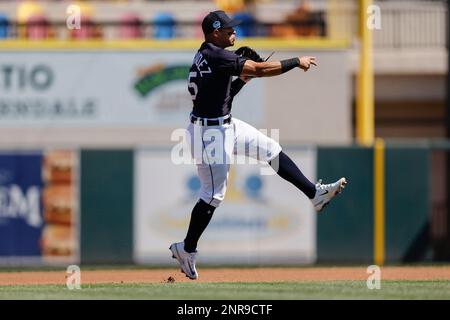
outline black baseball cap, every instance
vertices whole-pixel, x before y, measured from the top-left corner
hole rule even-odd
[[[211,12],[207,15],[205,17],[202,22],[202,29],[204,34],[206,35],[212,32],[216,29],[226,28],[230,28],[238,25],[242,22],[240,20],[236,20],[232,19],[223,11],[219,10],[220,11],[215,11]]]

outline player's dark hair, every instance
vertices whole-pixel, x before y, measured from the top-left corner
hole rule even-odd
[[[296,57],[294,58],[282,60],[280,61],[281,65],[281,69],[282,73],[289,71],[294,68],[300,66],[300,61],[298,57]]]

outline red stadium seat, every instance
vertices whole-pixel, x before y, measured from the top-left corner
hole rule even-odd
[[[127,13],[120,18],[119,37],[122,39],[132,39],[139,38],[143,37],[142,22],[138,15],[137,15],[133,13]]]
[[[37,15],[35,16],[31,16],[27,19],[26,24],[26,38],[31,39],[39,40],[42,39],[46,39],[50,37],[51,37],[51,29],[50,24],[47,18],[41,15]]]
[[[81,27],[80,29],[72,29],[69,35],[70,39],[77,40],[94,39],[103,37],[102,36],[101,28],[90,18],[90,17],[82,15],[80,19]]]
[[[202,11],[196,18],[195,37],[198,38],[204,38],[204,36],[201,25],[204,18],[209,12],[210,11]]]

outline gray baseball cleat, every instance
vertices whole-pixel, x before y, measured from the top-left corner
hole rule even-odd
[[[184,250],[184,242],[180,242],[178,243],[173,243],[169,248],[172,253],[172,258],[177,259],[180,264],[182,272],[190,279],[194,280],[198,278],[198,274],[196,270],[196,266],[195,265],[197,252],[189,253]]]
[[[345,178],[340,178],[339,180],[333,183],[329,184],[322,184],[320,179],[316,185],[316,195],[311,201],[313,204],[316,211],[318,212],[322,211],[324,207],[328,205],[331,200],[338,194],[342,192],[347,182]]]

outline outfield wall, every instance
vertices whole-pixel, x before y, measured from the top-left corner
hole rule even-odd
[[[170,138],[174,128],[186,128],[191,104],[187,90],[186,71],[199,44],[198,40],[156,41],[35,41],[6,41],[1,44],[0,81],[0,146],[4,152],[0,159],[0,262],[16,264],[123,263],[168,264],[167,245],[183,238],[199,186],[194,166],[175,167],[167,155],[173,142]],[[348,146],[352,141],[351,106],[352,88],[348,44],[328,39],[289,40],[273,39],[245,39],[235,45],[250,45],[267,57],[275,49],[274,60],[301,54],[318,56],[319,66],[306,73],[292,72],[273,79],[254,79],[235,99],[233,115],[259,128],[278,128],[282,144],[311,180],[322,178],[326,183],[345,175],[350,183],[345,193],[322,214],[314,214],[308,200],[293,187],[277,177],[257,175],[258,169],[250,166],[237,166],[232,171],[227,200],[217,213],[201,244],[204,263],[274,264],[353,263],[372,262],[378,253],[387,263],[428,259],[430,246],[429,226],[431,189],[429,163],[431,148],[388,146],[383,155],[385,170],[381,175],[375,166],[373,149]],[[380,176],[385,180],[381,188],[385,193],[383,210],[375,210],[375,196]],[[385,222],[380,228],[380,216]]]
[[[170,160],[171,147],[143,147],[135,149],[3,150],[0,155],[0,263],[18,265],[84,263],[88,264],[131,263],[158,265],[168,265],[172,263],[167,247],[173,242],[184,238],[191,210],[197,198],[199,187],[194,165],[175,165]],[[261,166],[252,164],[232,166],[227,196],[224,203],[216,212],[212,221],[200,243],[202,264],[248,264],[253,265],[335,263],[374,263],[375,248],[381,244],[386,263],[396,263],[431,260],[432,256],[429,228],[430,222],[430,195],[433,191],[430,181],[430,157],[432,149],[426,146],[387,145],[384,151],[385,185],[384,228],[380,231],[375,223],[374,202],[375,165],[373,148],[312,146],[289,146],[284,149],[313,181],[321,177],[326,182],[345,176],[350,181],[343,195],[338,197],[323,213],[315,214],[309,201],[291,185],[275,175],[261,176]],[[375,234],[382,232],[383,242],[377,244]]]

